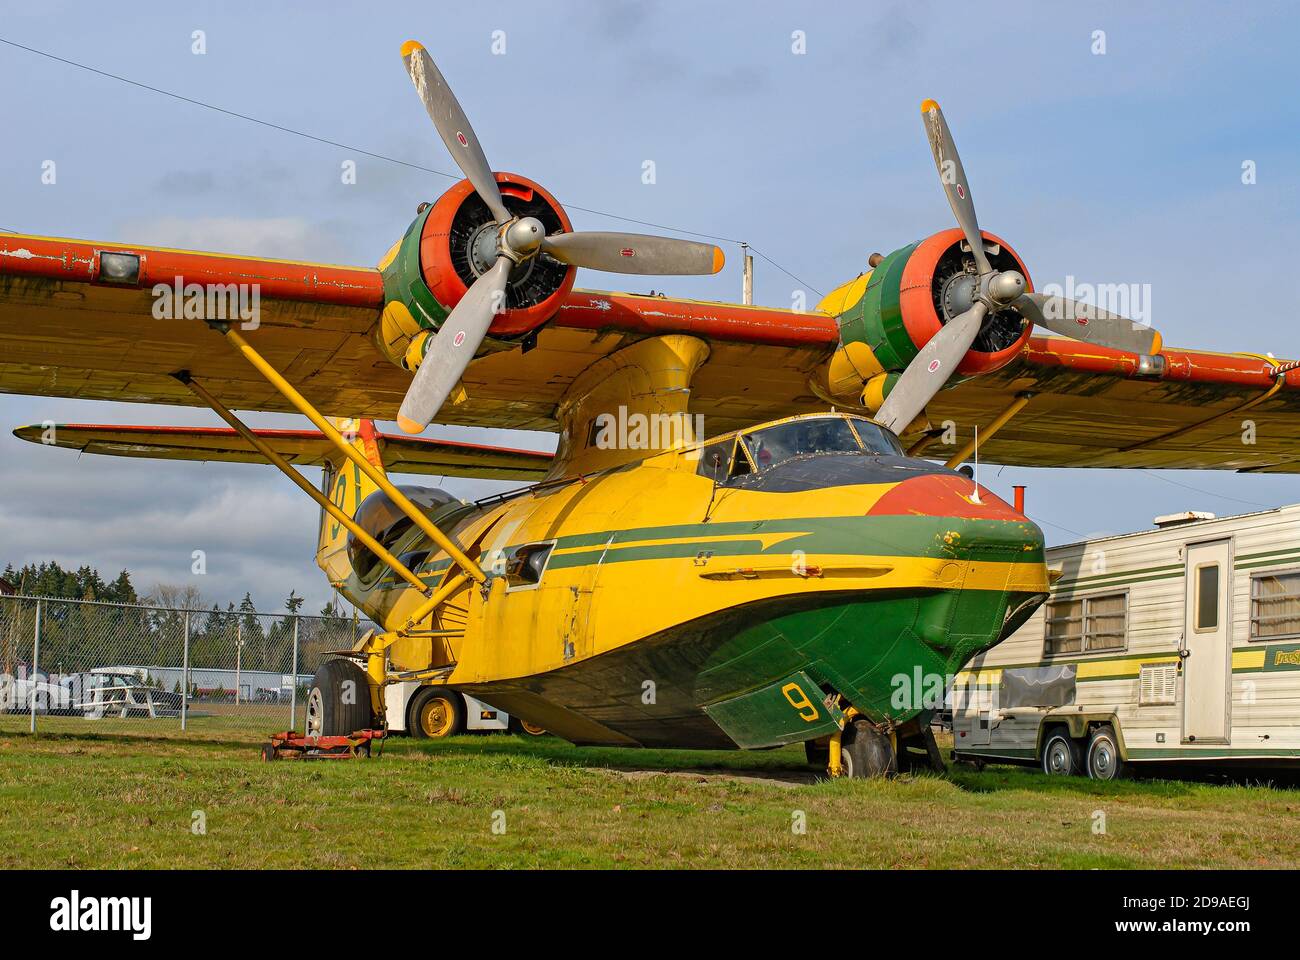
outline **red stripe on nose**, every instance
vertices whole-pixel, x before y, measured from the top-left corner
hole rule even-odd
[[[882,496],[869,511],[867,515],[914,515],[952,517],[971,519],[1019,520],[1024,519],[1009,505],[984,487],[979,487],[979,503],[972,501],[977,486],[967,477],[948,474],[934,474],[904,480]]]

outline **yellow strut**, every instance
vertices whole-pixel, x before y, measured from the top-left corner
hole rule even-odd
[[[828,773],[831,778],[838,778],[842,776],[842,758],[841,754],[842,744],[842,730],[838,730],[830,736],[828,763]]]
[[[346,442],[335,428],[233,328],[225,328],[222,332],[263,376],[305,416],[350,460],[381,490],[472,579],[478,584],[487,580],[481,568],[462,551],[378,469],[360,452]]]
[[[462,573],[449,578],[446,583],[410,614],[405,629],[408,633],[467,581],[467,575]]]
[[[986,441],[992,437],[1024,407],[1033,396],[1031,392],[1020,392],[981,432],[980,441]],[[975,449],[975,438],[973,437],[960,450],[945,463],[946,468],[954,469],[967,459]]]
[[[174,376],[206,403],[246,441],[299,487],[330,516],[353,534],[384,563],[427,596],[433,595],[432,588],[421,579],[308,481],[279,454],[254,433],[223,404],[200,384],[194,381],[185,373]]]
[[[828,761],[828,773],[831,778],[838,778],[843,775],[842,758],[841,751],[844,726],[852,722],[854,717],[859,715],[859,711],[850,704],[844,711],[844,725],[831,735]]]

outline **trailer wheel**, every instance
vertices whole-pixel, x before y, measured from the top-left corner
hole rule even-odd
[[[369,681],[365,672],[351,660],[339,658],[323,662],[315,673],[307,699],[305,729],[307,736],[343,736],[372,726]]]
[[[1117,737],[1112,726],[1107,724],[1095,729],[1090,737],[1087,750],[1087,772],[1089,777],[1096,780],[1113,780],[1123,778],[1125,771],[1125,764],[1120,754]]]
[[[895,751],[888,737],[863,718],[845,726],[841,740],[841,767],[844,776],[855,778],[877,778],[894,776],[897,771]]]
[[[413,736],[421,739],[446,737],[462,731],[465,723],[464,699],[455,691],[440,687],[426,686],[417,692],[410,705],[410,720],[408,727]]]
[[[1048,731],[1042,750],[1041,767],[1046,775],[1080,775],[1083,771],[1083,758],[1079,744],[1069,736],[1067,727],[1054,727]]]

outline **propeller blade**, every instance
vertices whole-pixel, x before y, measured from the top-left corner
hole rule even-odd
[[[979,333],[988,308],[981,302],[976,302],[970,309],[945,324],[922,348],[904,371],[874,417],[880,423],[898,436],[916,418],[952,375]]]
[[[400,407],[397,421],[400,428],[408,434],[418,434],[428,426],[474,357],[494,318],[507,284],[513,261],[502,255],[491,268],[473,283],[433,337]]]
[[[1063,336],[1136,354],[1154,355],[1160,351],[1162,343],[1161,335],[1149,326],[1085,303],[1058,296],[1030,292],[1022,295],[1012,303],[1030,321]]]
[[[991,272],[992,268],[987,259],[968,181],[949,128],[937,102],[927,98],[921,106],[924,125],[942,185],[953,213],[971,248],[981,276]]]
[[[562,263],[614,273],[646,275],[700,275],[715,274],[722,269],[725,259],[722,250],[714,245],[670,238],[615,232],[573,232],[547,236],[542,243],[542,250]]]
[[[497,222],[503,223],[513,218],[505,207],[497,183],[480,144],[464,112],[445,79],[424,47],[415,40],[405,42],[401,49],[402,58],[431,119],[454,160],[488,206]]]

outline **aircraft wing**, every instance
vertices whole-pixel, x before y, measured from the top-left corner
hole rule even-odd
[[[184,275],[186,282],[259,285],[260,326],[242,333],[325,414],[393,419],[411,377],[380,355],[372,340],[384,298],[379,270],[19,235],[0,235],[0,392],[189,405],[199,402],[171,373],[186,369],[231,409],[291,411],[286,401],[200,319],[155,319],[152,287]],[[1158,368],[1143,368],[1135,356],[1062,338],[1032,337],[1023,355],[1001,370],[942,390],[926,410],[937,431],[950,420],[956,447],[932,436],[921,453],[944,458],[981,426],[980,458],[988,462],[1033,466],[1175,467],[1300,472],[1300,370],[1270,357],[1166,348]],[[705,416],[709,434],[829,407],[809,386],[839,344],[836,320],[827,314],[629,294],[574,290],[532,345],[488,354],[473,361],[464,378],[468,400],[443,406],[438,422],[490,427],[555,430],[555,406],[575,377],[598,359],[641,337],[682,332],[705,339],[711,352],[692,382],[691,411]],[[105,270],[105,253],[132,253],[139,261],[138,276],[123,284]],[[991,434],[988,425],[1023,391],[1033,397],[1001,430]]]
[[[13,434],[21,439],[94,454],[173,460],[266,463],[265,459],[232,429],[211,427],[71,424],[45,424],[20,427]],[[541,480],[551,465],[553,454],[542,452],[383,432],[376,434],[385,467],[390,473],[409,473],[494,479]],[[255,429],[255,434],[291,463],[301,466],[323,466],[336,452],[332,444],[317,430]]]
[[[337,266],[23,235],[0,235],[0,392],[197,406],[199,401],[170,374],[185,369],[231,409],[293,412],[287,402],[203,320],[155,318],[155,284],[256,284],[259,291],[259,326],[241,333],[326,415],[351,416],[360,411],[376,419],[393,420],[412,377],[382,356],[372,341],[384,300],[381,276],[376,268]],[[835,320],[827,315],[625,294],[574,291],[527,352],[518,347],[477,358],[464,377],[468,400],[442,408],[438,422],[490,427],[555,430],[554,407],[575,377],[595,361],[641,336],[687,332],[708,340],[711,354],[693,382],[692,405],[715,432],[825,407],[807,388],[807,380],[838,342]],[[121,259],[113,253],[138,258],[138,270],[121,282]]]
[[[1159,370],[1143,370],[1137,356],[1058,337],[1032,337],[1023,355],[1000,370],[941,391],[926,408],[935,434],[919,451],[922,456],[943,457],[972,438],[976,424],[986,437],[989,425],[1021,392],[1032,395],[1007,424],[978,446],[981,461],[1023,466],[1188,468],[1300,473],[1300,370],[1290,363],[1265,356],[1164,349]],[[941,433],[945,421],[952,423],[958,443],[945,446]]]

